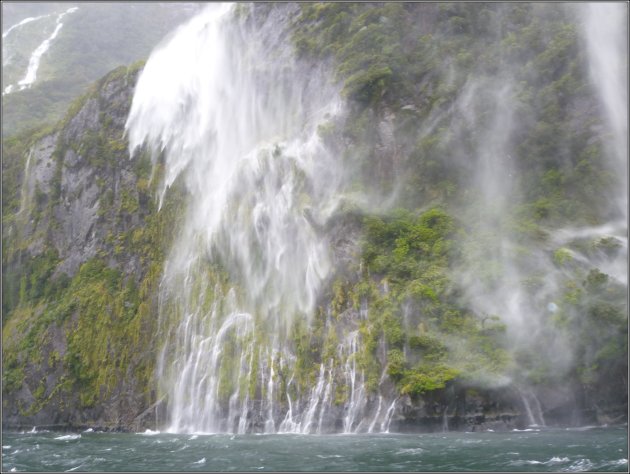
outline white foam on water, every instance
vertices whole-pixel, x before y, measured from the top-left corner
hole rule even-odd
[[[94,431],[92,428],[88,428],[88,429],[83,432],[85,433],[90,433]]]
[[[200,460],[193,463],[194,464],[204,464],[206,463],[206,459],[205,457],[201,459]]]
[[[11,449],[11,446],[9,445],[3,445],[2,448],[5,449]]]
[[[159,430],[155,431],[148,429],[146,429],[145,432],[135,433],[138,434],[147,436],[151,436],[155,435],[160,434],[160,432]]]
[[[576,427],[571,427],[564,429],[567,431],[586,431],[599,428],[599,426],[593,425],[586,425],[588,426]]]
[[[169,451],[173,453],[185,450],[191,446],[187,444],[184,444],[183,446],[177,449]]]
[[[567,468],[562,469],[562,471],[571,472],[589,471],[595,466],[589,459],[585,458],[576,461]]]
[[[426,451],[422,448],[418,447],[419,448],[407,448],[396,451],[396,455],[407,454],[420,454]]]
[[[72,440],[81,438],[81,434],[71,434],[67,435],[63,435],[58,437],[53,438],[56,440]]]

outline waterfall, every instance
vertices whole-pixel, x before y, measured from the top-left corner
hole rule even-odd
[[[519,394],[527,416],[528,424],[531,427],[542,427],[546,426],[541,405],[535,393],[530,389],[522,390],[524,389],[519,389]]]
[[[619,175],[620,181],[615,200],[624,222],[627,220],[628,126],[628,24],[628,6],[620,3],[586,3],[581,6],[589,67],[591,77],[605,114],[605,124],[612,132],[612,138],[609,142],[610,167]]]
[[[364,382],[364,374],[359,369],[357,362],[359,335],[358,330],[349,334],[344,344],[339,347],[340,352],[348,351],[345,358],[346,362],[344,372],[346,379],[346,385],[349,389],[350,395],[349,403],[347,409],[343,422],[344,433],[350,433],[358,430],[359,426],[362,421],[360,417],[366,404],[366,396]]]
[[[327,65],[308,65],[297,60],[285,33],[292,7],[262,12],[254,7],[251,16],[236,16],[232,5],[214,4],[183,26],[153,52],[139,78],[126,127],[131,153],[145,144],[152,153],[155,166],[163,159],[164,179],[159,199],[162,204],[166,190],[181,178],[190,197],[185,222],[165,264],[160,299],[160,323],[166,342],[157,365],[161,391],[167,393],[169,432],[280,432],[319,433],[333,430],[327,421],[344,369],[349,388],[344,431],[356,429],[367,405],[363,377],[357,367],[358,333],[349,334],[338,350],[344,367],[333,367],[333,361],[321,361],[309,390],[298,384],[295,365],[296,355],[289,335],[296,324],[310,325],[320,287],[332,269],[327,237],[319,230],[337,206],[344,179],[338,158],[332,155],[320,140],[316,127],[342,112],[338,86],[332,83]]]
[[[385,419],[383,421],[381,425],[381,431],[385,433],[389,433],[390,426],[393,416],[395,412],[396,405],[398,401],[398,398],[395,398],[392,402],[388,409],[386,413]]]
[[[379,397],[378,406],[374,417],[368,429],[368,433],[372,433],[379,417],[382,407],[383,399],[382,395],[379,395]]]
[[[448,422],[448,413],[447,415],[448,410],[448,406],[445,406],[442,416],[442,430],[443,432],[447,432],[449,431]]]
[[[28,208],[30,204],[32,197],[34,183],[32,183],[32,175],[31,164],[33,153],[32,149],[28,151],[24,172],[23,181],[21,187],[20,186],[21,191],[20,204],[19,210],[17,213],[18,216],[27,215],[29,214]],[[29,217],[25,217],[26,220]]]
[[[73,7],[58,15],[55,28],[52,34],[46,39],[35,49],[31,55],[25,76],[18,82],[21,90],[32,86],[36,79],[41,58],[48,50],[52,42],[57,36],[63,26],[62,20],[65,15],[75,12],[79,7]],[[4,94],[8,94],[13,90],[13,86],[9,85],[4,89]],[[41,17],[30,20],[32,21]]]
[[[2,39],[4,39],[8,36],[11,31],[31,22],[49,16],[47,15],[40,15],[42,16],[32,17],[28,17],[15,24],[10,27],[3,33],[2,34]]]
[[[603,108],[604,125],[610,132],[605,143],[608,166],[618,180],[615,187],[610,191],[611,207],[617,212],[614,220],[603,226],[581,229],[568,229],[563,235],[564,239],[580,237],[614,237],[623,249],[619,256],[613,260],[594,262],[605,272],[627,286],[627,261],[628,235],[627,231],[628,211],[628,24],[628,5],[609,3],[586,3],[580,6],[590,75],[595,91]]]
[[[167,400],[167,430],[177,432],[260,432],[323,433],[337,429],[346,433],[388,431],[397,405],[384,373],[377,387],[366,388],[366,379],[374,380],[363,364],[361,331],[335,323],[317,304],[332,275],[333,255],[326,226],[353,181],[343,173],[342,161],[319,136],[323,126],[343,121],[346,110],[329,63],[314,64],[295,57],[289,27],[298,6],[250,6],[213,3],[156,47],[139,77],[126,127],[131,155],[145,145],[161,180],[158,198],[161,207],[170,188],[185,189],[188,201],[176,239],[165,262],[160,291],[159,322],[164,342],[158,363],[159,389]],[[506,325],[512,352],[533,356],[554,354],[550,374],[566,373],[574,356],[570,338],[554,325],[568,271],[554,263],[553,253],[566,244],[589,267],[600,268],[627,285],[627,226],[623,218],[605,227],[552,229],[521,221],[519,207],[529,204],[526,190],[542,171],[519,173],[526,162],[518,145],[520,129],[530,127],[521,113],[524,74],[509,55],[496,59],[499,72],[453,68],[448,77],[465,74],[448,113],[451,161],[464,163],[470,178],[463,185],[462,219],[470,232],[462,237],[465,249],[454,278],[473,314],[498,316]],[[622,209],[626,207],[627,121],[624,117],[627,77],[621,74],[618,59],[608,61],[606,54],[625,57],[619,40],[622,28],[603,29],[612,13],[609,9],[590,11],[583,23],[592,77],[612,131],[609,168],[621,177],[620,189],[611,190]],[[611,234],[621,242],[622,251],[613,259],[584,254],[572,241],[585,232],[589,239]],[[536,374],[517,362],[511,374],[479,373],[479,379],[495,387]],[[332,333],[334,361],[322,352],[314,355],[311,331],[315,323]],[[543,425],[542,409],[534,395],[520,394],[531,424]],[[368,301],[363,297],[356,308],[361,324],[368,321]],[[427,118],[425,135],[445,112],[437,111]],[[403,307],[403,324],[407,328],[413,318]],[[448,429],[447,409],[443,413],[444,430]],[[381,291],[391,291],[385,278]]]

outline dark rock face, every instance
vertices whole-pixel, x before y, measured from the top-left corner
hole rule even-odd
[[[116,237],[128,235],[132,230],[143,228],[150,211],[136,204],[139,200],[137,164],[138,157],[129,158],[123,132],[138,71],[124,68],[115,71],[99,82],[96,89],[83,103],[75,115],[56,131],[39,139],[31,148],[22,189],[22,209],[14,224],[13,235],[18,235],[20,241],[12,244],[21,249],[13,258],[16,267],[26,260],[39,258],[47,252],[54,251],[58,257],[50,281],[75,277],[81,265],[94,258],[104,259],[110,268],[120,273],[122,280],[137,283],[145,276],[148,262],[142,265],[139,256],[131,246],[121,246]],[[90,407],[82,406],[73,385],[68,382],[67,354],[70,335],[81,315],[76,311],[63,321],[53,321],[43,330],[36,360],[28,360],[24,353],[18,354],[18,362],[23,371],[23,382],[17,390],[3,393],[3,427],[53,426],[57,428],[87,426],[106,428],[140,428],[143,423],[155,428],[155,420],[134,423],[135,418],[147,409],[145,388],[134,376],[132,364],[123,378],[116,381],[109,395],[105,396],[105,387],[101,388],[102,402]],[[42,306],[36,309],[31,321],[45,318],[51,307]],[[136,362],[147,355],[132,357]],[[140,347],[139,354],[146,352]]]
[[[73,275],[82,263],[95,256],[100,249],[105,248],[110,251],[105,241],[108,232],[119,234],[131,226],[141,224],[140,209],[130,215],[126,222],[120,222],[104,210],[103,197],[108,190],[113,191],[114,209],[124,190],[137,196],[135,186],[137,179],[133,169],[134,161],[126,155],[126,147],[118,153],[108,156],[107,162],[94,164],[89,157],[99,151],[87,147],[77,153],[69,147],[62,156],[61,189],[61,201],[54,209],[55,220],[60,223],[59,229],[53,231],[53,240],[63,262],[57,271]],[[61,138],[67,144],[81,143],[88,137],[98,134],[107,123],[107,140],[117,136],[122,141],[125,122],[133,91],[133,78],[125,77],[106,83],[95,98],[90,98],[75,117],[68,124]],[[130,252],[124,259],[125,274],[133,274],[139,271],[137,260]]]
[[[86,101],[79,110],[60,131],[44,137],[31,148],[29,163],[26,172],[23,201],[33,201],[34,211],[39,215],[39,219],[26,222],[22,234],[34,238],[25,249],[30,256],[38,256],[43,250],[43,240],[49,237],[61,260],[55,274],[64,273],[72,277],[82,263],[95,256],[99,250],[112,251],[104,241],[109,231],[116,234],[142,222],[142,209],[137,209],[123,222],[118,222],[115,214],[104,209],[103,197],[109,190],[113,192],[113,203],[108,206],[113,210],[118,208],[123,190],[133,194],[133,198],[138,199],[136,184],[138,178],[134,170],[135,160],[128,156],[123,138],[125,122],[132,97],[137,72],[110,80],[104,79],[105,85]],[[107,144],[101,143],[96,147],[90,145],[100,133],[100,140],[119,140],[120,144],[118,151],[107,150],[108,156],[102,156]],[[126,273],[131,274],[139,270],[131,252],[119,261],[130,260],[126,265]],[[44,212],[53,199],[56,192],[59,196],[53,204],[51,213]]]

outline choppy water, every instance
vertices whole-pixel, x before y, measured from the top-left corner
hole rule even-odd
[[[529,431],[466,433],[347,435],[233,435],[215,434],[181,435],[150,432],[139,434],[122,434],[87,432],[73,434],[48,432],[26,433],[3,433],[2,471],[305,471],[619,471],[628,472],[628,443],[627,428],[587,428]]]

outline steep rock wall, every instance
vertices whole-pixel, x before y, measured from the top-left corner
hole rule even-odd
[[[117,69],[98,82],[89,93],[74,104],[64,121],[52,131],[23,144],[26,157],[19,208],[10,222],[5,221],[4,259],[5,271],[3,283],[9,316],[4,329],[4,425],[96,425],[128,428],[153,400],[150,385],[155,357],[150,341],[155,337],[153,311],[164,233],[161,222],[157,222],[149,182],[151,167],[147,156],[138,153],[130,159],[127,150],[124,128],[139,67]]]

